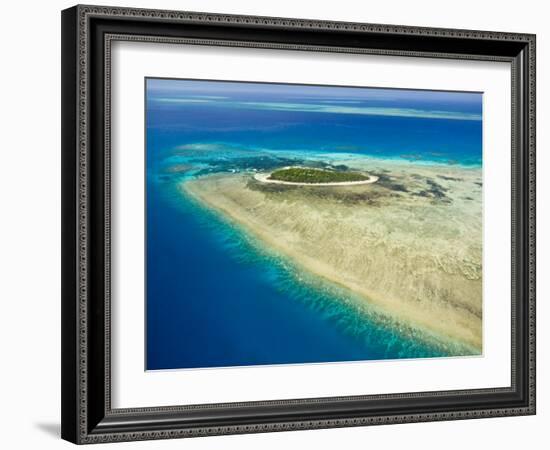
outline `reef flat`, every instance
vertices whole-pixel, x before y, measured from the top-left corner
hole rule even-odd
[[[408,161],[365,158],[340,162],[377,178],[377,183],[345,186],[311,186],[262,183],[251,172],[221,173],[186,179],[179,184],[180,189],[206,206],[219,212],[271,249],[290,259],[303,269],[353,291],[362,299],[390,316],[427,331],[440,338],[469,346],[473,355],[482,351],[482,168],[455,165],[414,163]]]

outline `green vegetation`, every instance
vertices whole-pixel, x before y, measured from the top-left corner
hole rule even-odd
[[[303,183],[325,183],[344,182],[365,181],[369,179],[369,177],[357,172],[327,170],[310,168],[293,167],[291,168],[287,168],[275,170],[269,177],[269,179],[281,181]]]

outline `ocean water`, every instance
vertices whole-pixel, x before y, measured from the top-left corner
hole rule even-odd
[[[403,159],[412,164],[444,164],[481,165],[481,94],[334,88],[149,79],[147,83],[146,138],[147,232],[146,369],[200,368],[270,364],[292,364],[446,356],[453,353],[453,349],[413,329],[392,321],[366,306],[359,307],[351,293],[302,271],[279,255],[272,253],[226,219],[184,195],[177,186],[186,180],[219,172],[266,170],[290,164],[337,164],[338,160],[370,157]]]

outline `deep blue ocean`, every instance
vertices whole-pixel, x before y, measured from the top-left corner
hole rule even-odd
[[[481,165],[481,94],[317,87],[148,79],[146,90],[146,184],[147,188],[146,259],[146,369],[190,368],[347,361],[447,356],[449,349],[409,328],[396,323],[354,302],[350,293],[310,274],[303,273],[282,257],[272,254],[223,217],[188,198],[176,186],[187,179],[222,172],[265,170],[286,165],[367,157],[404,159],[413,164],[444,164]]]

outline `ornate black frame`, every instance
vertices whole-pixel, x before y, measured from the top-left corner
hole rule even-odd
[[[75,444],[258,432],[535,414],[535,35],[521,34],[245,16],[240,16],[79,5],[62,12],[62,436]],[[112,409],[110,399],[110,47],[112,40],[138,40],[150,42],[252,47],[318,51],[504,61],[510,62],[512,67],[512,356],[512,385],[504,388],[273,401],[128,409]]]

